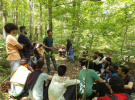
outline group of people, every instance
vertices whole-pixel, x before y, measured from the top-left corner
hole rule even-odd
[[[83,95],[84,93],[85,88],[85,84],[86,84],[86,88],[85,95],[86,97],[91,99],[94,98],[93,100],[133,100],[131,96],[130,95],[135,92],[135,84],[134,79],[132,75],[128,74],[129,70],[129,67],[126,65],[121,65],[118,67],[113,63],[110,57],[105,57],[103,54],[96,51],[96,52],[93,53],[93,60],[89,61],[86,60],[89,59],[88,54],[87,55],[84,51],[81,60],[81,64],[83,69],[80,72],[79,77],[78,79],[80,80],[79,89],[79,93]],[[105,96],[106,93],[111,93],[110,98],[109,96]],[[87,82],[86,79],[86,72],[87,74]],[[88,72],[87,70],[88,67]],[[98,97],[97,95],[98,92]],[[85,83],[86,82],[88,83]],[[113,98],[115,99],[112,99]]]
[[[82,67],[80,71],[78,79],[71,79],[68,77],[66,77],[66,72],[68,67],[64,65],[57,66],[53,49],[57,48],[53,45],[52,31],[50,30],[47,31],[48,35],[44,40],[43,43],[38,46],[38,49],[36,43],[31,43],[29,39],[25,36],[27,33],[26,27],[21,25],[20,30],[21,34],[19,35],[18,40],[18,41],[14,38],[14,34],[16,34],[18,29],[19,28],[15,25],[11,23],[7,23],[4,28],[7,33],[8,33],[6,41],[7,56],[7,60],[10,62],[11,70],[11,76],[10,80],[11,84],[11,97],[15,98],[19,100],[45,100],[49,97],[49,100],[75,100],[76,96],[76,91],[78,95],[78,98],[81,98],[85,92],[85,96],[90,100],[133,100],[131,96],[130,95],[134,92],[135,88],[135,86],[134,79],[132,75],[128,74],[130,68],[126,65],[121,65],[118,67],[112,62],[110,57],[105,57],[103,54],[96,51],[93,55],[93,60],[89,61],[88,52],[89,51],[83,52],[80,62]],[[61,50],[59,50],[61,56],[62,55],[67,51],[68,59],[71,60],[73,59],[73,48],[71,43],[70,40],[67,40],[67,46],[66,50],[63,45]],[[48,72],[52,71],[51,70],[50,63],[50,57],[53,63],[54,67],[54,68],[57,72],[58,73],[52,76],[42,72],[44,70],[45,62],[46,59],[46,63]],[[111,95],[106,97],[105,93],[110,93]]]

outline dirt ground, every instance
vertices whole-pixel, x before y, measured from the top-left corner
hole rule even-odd
[[[69,78],[74,79],[78,78],[79,73],[81,69],[79,61],[71,61],[65,58],[60,57],[57,55],[55,56],[56,60],[57,66],[62,65],[63,65],[63,64],[67,66],[67,69],[66,76],[71,77]],[[47,72],[47,68],[44,69],[44,72],[50,75],[58,74],[57,73],[57,71],[54,71],[54,68],[52,63],[51,61],[51,65],[50,65],[52,70],[51,73],[49,73]]]

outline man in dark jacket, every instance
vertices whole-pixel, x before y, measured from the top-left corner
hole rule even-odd
[[[26,58],[30,58],[30,51],[31,43],[29,39],[25,36],[27,33],[26,27],[25,26],[21,26],[20,29],[21,34],[19,35],[18,42],[25,45],[25,52],[23,52],[24,57]]]

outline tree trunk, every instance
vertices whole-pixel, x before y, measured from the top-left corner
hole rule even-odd
[[[30,9],[30,40],[32,40],[32,36],[33,30],[32,31],[33,26],[32,23],[33,25],[32,20],[32,10],[33,12],[32,5],[32,0],[30,0],[30,5],[29,3]]]
[[[49,29],[52,30],[52,0],[50,0],[48,1],[49,7]]]
[[[25,26],[25,3],[24,1],[24,6],[23,17],[23,26]]]
[[[76,11],[75,13],[76,7],[76,0],[74,0],[73,3],[73,9],[74,7],[73,14],[73,20],[72,27],[73,25],[72,29],[72,33],[74,33],[75,33],[76,29],[75,21],[76,19]],[[72,35],[73,35],[74,34],[72,34]]]
[[[40,34],[42,38],[42,4],[40,2]]]
[[[15,2],[17,2],[16,7],[16,24],[18,27],[18,0]]]
[[[3,27],[3,38],[6,39],[6,33],[4,27],[4,26],[6,23],[6,2],[4,0],[2,3],[2,9],[3,7],[2,12],[3,10],[2,14],[3,20],[3,25],[2,23]]]
[[[37,42],[38,40],[38,31],[36,25],[35,28],[35,37],[34,41]]]

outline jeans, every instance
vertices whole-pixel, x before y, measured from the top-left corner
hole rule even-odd
[[[49,73],[51,71],[50,62],[50,57],[52,61],[54,66],[54,69],[57,70],[57,66],[55,58],[55,55],[51,54],[45,54],[46,62],[47,68]]]
[[[20,68],[20,60],[15,60],[17,61],[10,61],[11,71],[11,76],[12,78],[12,74],[16,71],[19,66]],[[14,89],[15,86],[12,82],[11,85],[11,91],[13,94],[15,87]]]

